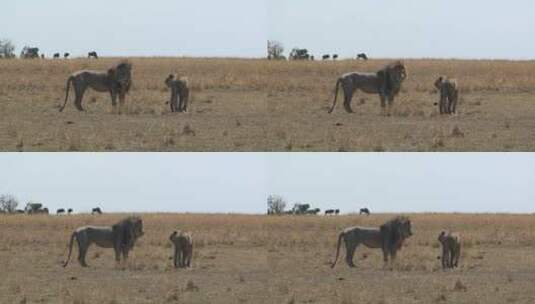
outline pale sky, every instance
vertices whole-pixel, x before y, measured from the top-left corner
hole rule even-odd
[[[88,51],[94,50],[102,56],[186,56],[231,57],[265,57],[267,31],[266,16],[267,12],[265,4],[267,0],[204,0],[186,1],[164,0],[99,0],[83,1],[61,0],[18,0],[16,1],[2,1],[0,12],[0,37],[12,39],[17,46],[17,55],[25,44],[38,47],[48,55],[57,52],[69,52],[74,56],[87,56]]]
[[[99,205],[105,212],[143,212],[265,213],[267,195],[272,194],[282,195],[290,203],[305,202],[322,209],[339,208],[343,213],[354,212],[365,206],[376,212],[494,212],[535,213],[535,153],[520,153],[0,153],[0,194],[9,193],[15,195],[23,204],[29,200],[41,202],[54,211],[58,208],[73,208],[78,212],[86,212]]]
[[[457,58],[535,59],[535,41],[529,37],[535,37],[535,3],[531,0],[514,0],[505,2],[496,0],[450,0],[446,1],[412,0],[338,0],[334,1],[312,0],[269,0],[270,5],[268,17],[270,30],[270,39],[280,40],[288,50],[294,47],[308,48],[315,55],[338,53],[342,57],[355,57],[357,53],[365,52],[372,58],[420,58],[424,57]]]
[[[412,0],[338,0],[334,1],[314,0],[207,0],[185,1],[161,0],[150,1],[136,0],[102,0],[82,1],[60,0],[25,0],[21,1],[3,1],[0,13],[1,38],[12,39],[17,46],[17,55],[24,45],[37,46],[48,55],[57,52],[69,52],[74,56],[85,56],[89,50],[95,50],[102,56],[204,56],[227,57],[265,57],[267,39],[281,40],[288,52],[294,47],[308,48],[315,55],[338,53],[342,57],[353,57],[361,51],[372,57],[405,58],[409,57],[535,59],[535,17],[535,2],[528,0],[514,0],[506,2],[494,0],[446,1]]]
[[[265,212],[266,191],[265,164],[259,155],[240,153],[54,153],[0,153],[0,193],[12,193],[23,203],[21,209],[29,199],[42,203],[54,211],[59,208],[72,208],[77,212],[87,212],[98,205],[105,212],[140,212],[145,211],[213,213],[260,213]]]
[[[368,207],[373,212],[493,212],[528,213],[535,212],[535,154],[531,153],[357,153],[280,153],[275,155],[270,155],[269,178],[269,188],[271,192],[281,195],[291,202],[305,202],[322,209],[339,209],[343,212],[354,212],[363,207]]]

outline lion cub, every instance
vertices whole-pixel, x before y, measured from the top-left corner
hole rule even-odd
[[[456,79],[450,79],[444,76],[439,76],[434,83],[435,88],[439,91],[440,97],[438,105],[439,107],[440,114],[455,114],[458,101],[458,85]],[[437,105],[437,103],[434,104]]]
[[[458,263],[461,252],[461,239],[459,234],[443,231],[439,235],[438,240],[442,245],[442,257],[441,257],[443,269],[450,268],[458,267]]]
[[[174,231],[170,236],[170,241],[173,243],[174,247],[173,263],[175,268],[184,268],[191,267],[192,251],[193,250],[192,237],[190,233],[179,231]]]
[[[171,98],[169,102],[172,112],[187,112],[189,103],[189,98],[190,92],[188,80],[186,77],[182,77],[178,78],[176,74],[170,74],[165,81],[166,86],[171,89]]]

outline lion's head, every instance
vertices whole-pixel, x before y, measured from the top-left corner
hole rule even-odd
[[[116,88],[125,92],[129,92],[132,82],[132,64],[127,61],[122,61],[113,67],[108,70],[108,76]]]
[[[382,80],[386,89],[386,93],[389,95],[394,95],[398,94],[401,88],[401,84],[407,77],[407,71],[404,65],[401,61],[396,61],[387,65],[382,69],[377,72],[377,76]]]
[[[121,238],[121,242],[125,247],[129,248],[133,247],[136,240],[144,234],[143,229],[143,223],[141,218],[136,216],[132,216],[122,220],[116,224],[112,226],[114,232],[118,234]]]
[[[390,220],[384,224],[380,227],[380,231],[383,238],[387,240],[391,248],[399,249],[402,245],[404,240],[412,236],[411,221],[406,217],[397,217],[391,220]]]
[[[445,78],[444,76],[439,76],[436,80],[435,79],[434,86],[439,92],[441,89],[442,83]]]

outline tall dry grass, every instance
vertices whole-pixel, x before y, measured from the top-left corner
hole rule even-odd
[[[380,250],[360,246],[354,255],[357,268],[351,269],[345,265],[343,249],[338,266],[331,270],[338,234],[343,228],[355,225],[376,227],[396,215],[385,214],[334,216],[287,216],[172,214],[142,214],[145,234],[136,245],[127,264],[116,266],[112,250],[91,246],[88,256],[89,268],[82,268],[74,261],[66,268],[60,267],[66,255],[66,244],[72,230],[83,225],[109,225],[123,218],[127,214],[108,214],[101,216],[80,215],[68,216],[0,216],[0,283],[1,302],[12,303],[289,303],[448,303],[529,303],[535,296],[531,286],[535,276],[535,226],[532,215],[480,214],[410,214],[414,235],[405,242],[392,269],[384,269]],[[192,232],[194,240],[193,268],[186,270],[174,270],[171,264],[171,246],[167,236],[176,228]],[[443,228],[459,232],[463,237],[460,268],[442,272],[437,256],[441,254],[437,238]]]
[[[428,92],[433,91],[433,83],[440,74],[459,79],[460,90],[465,93],[482,92],[493,93],[497,92],[506,93],[531,93],[535,91],[535,61],[472,60],[452,60],[414,59],[412,60],[403,60],[408,72],[408,77],[403,86],[403,92]],[[309,61],[299,62],[275,61],[268,66],[272,76],[267,79],[266,87],[272,92],[285,92],[310,91],[320,94],[333,90],[337,78],[344,73],[355,71],[368,72],[375,72],[393,60],[371,60],[367,61],[343,60],[342,61],[314,62]]]
[[[65,60],[0,60],[0,148],[9,151],[532,151],[535,140],[532,130],[535,105],[532,101],[535,88],[535,61],[450,60],[405,60],[409,76],[396,100],[390,118],[381,115],[377,96],[357,92],[353,101],[354,115],[345,113],[340,104],[332,115],[326,115],[332,102],[335,83],[340,74],[352,71],[376,71],[392,60],[306,62],[271,61],[258,59],[162,58],[128,58],[133,64],[133,87],[121,116],[112,110],[109,95],[88,91],[84,100],[85,113],[76,112],[71,100],[62,114],[57,111],[65,96],[65,83],[69,74],[80,69],[106,70],[121,58],[107,58],[96,60],[81,59]],[[458,116],[439,116],[434,104],[438,98],[432,84],[439,74],[457,78],[461,89]],[[172,114],[165,103],[170,96],[163,82],[170,72],[189,77],[192,88],[191,113]]]

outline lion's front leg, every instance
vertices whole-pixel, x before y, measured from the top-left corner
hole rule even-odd
[[[447,97],[442,94],[441,93],[440,104],[439,102],[440,108],[440,114],[446,114],[448,112],[447,109]]]
[[[381,113],[381,115],[385,115],[386,113],[386,96],[382,93],[379,94],[380,99]]]
[[[119,93],[119,105],[120,113],[124,110],[126,98],[126,94],[125,92],[121,90]]]
[[[394,96],[392,95],[388,95],[387,97],[388,102],[387,109],[387,116],[390,116],[391,114],[392,109],[394,101]]]
[[[119,244],[115,244],[114,246],[115,258],[116,263],[119,263],[120,261],[120,253],[121,249]]]

